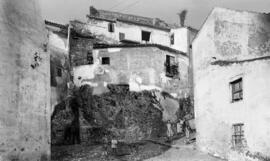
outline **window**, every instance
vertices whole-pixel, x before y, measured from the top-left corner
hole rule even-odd
[[[148,41],[150,41],[150,37],[151,33],[146,31],[142,31],[142,41],[150,42]]]
[[[58,77],[62,77],[62,69],[59,67],[57,67],[57,75]]]
[[[242,123],[237,123],[239,124],[234,124],[233,127],[233,132],[232,139],[234,147],[241,147],[243,146],[244,136],[244,132],[243,128],[244,124]]]
[[[166,74],[167,77],[177,77],[179,75],[178,68],[178,63],[177,65],[175,57],[168,55],[166,55],[166,60],[165,64]]]
[[[123,33],[119,33],[119,39],[120,41],[125,39],[125,34]]]
[[[113,23],[109,23],[108,26],[108,31],[110,32],[114,32],[114,24]]]
[[[102,65],[109,65],[110,63],[110,58],[108,57],[103,57],[102,60]]]
[[[87,64],[93,64],[94,62],[93,61],[93,57],[92,52],[88,52],[87,55]]]
[[[231,84],[232,96],[232,102],[234,102],[242,100],[243,98],[242,82],[242,78],[241,78],[239,79],[238,79],[230,83]]]
[[[170,44],[173,45],[174,45],[174,35],[173,33],[170,37]]]

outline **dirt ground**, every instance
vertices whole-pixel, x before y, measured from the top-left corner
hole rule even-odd
[[[168,150],[168,147],[148,142],[140,145],[133,145],[133,147],[128,147],[124,146],[118,150],[117,155],[113,154],[110,148],[103,145],[83,145],[61,146],[52,146],[52,161],[141,161],[152,157],[157,156]]]
[[[165,152],[161,155],[148,159],[144,160],[147,161],[224,161],[224,160],[214,157],[196,150],[196,144],[195,142],[191,144],[186,145],[184,142],[185,138],[184,138],[174,141],[173,146],[173,148],[171,148]],[[195,138],[195,137],[194,133],[192,137]]]
[[[125,145],[121,146],[118,150],[117,155],[113,154],[110,148],[103,145],[84,145],[62,146],[52,146],[52,161],[113,161],[172,161],[224,161],[224,160],[214,157],[196,150],[195,142],[187,145],[185,143],[185,138],[181,138],[172,142],[170,147],[150,142],[144,142],[139,144],[129,145]],[[191,137],[196,137],[193,133]]]

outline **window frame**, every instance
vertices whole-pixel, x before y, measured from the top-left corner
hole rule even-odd
[[[174,33],[170,35],[170,44],[173,45],[175,44],[175,38]]]
[[[240,148],[244,146],[244,124],[242,123],[236,123],[238,124],[233,124],[232,129],[233,127],[233,131],[232,138],[233,146],[236,148]]]
[[[119,32],[119,40],[121,41],[125,39],[125,33]]]
[[[112,33],[115,32],[115,28],[114,23],[110,22],[108,24],[108,32]]]
[[[143,30],[141,30],[141,40],[146,42],[150,42],[151,36],[151,32]],[[142,35],[145,35],[142,33],[149,34],[149,39],[148,40],[144,40],[144,37],[146,37]]]
[[[94,64],[94,62],[93,53],[90,51],[88,51],[87,54],[87,64],[90,65]]]
[[[101,60],[101,64],[104,65],[110,65],[110,57],[102,57]],[[107,60],[107,61],[104,60],[108,59]]]
[[[178,66],[179,68],[176,57],[171,55],[166,55],[165,66],[165,73],[167,74],[164,74],[168,77],[173,78],[178,76],[179,75],[179,71]]]
[[[243,78],[241,77],[239,78],[234,80],[230,82],[231,90],[231,99],[232,103],[235,102],[237,102],[243,100]],[[234,96],[238,94],[239,95],[238,97],[240,98],[237,98]]]

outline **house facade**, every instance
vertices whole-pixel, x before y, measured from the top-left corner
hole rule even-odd
[[[129,42],[151,44],[157,44],[169,47],[189,54],[189,47],[193,39],[197,32],[196,30],[189,27],[180,27],[176,25],[171,25],[157,18],[151,18],[114,12],[103,10],[98,10],[91,6],[90,9],[90,14],[86,16],[88,17],[87,27],[93,34],[99,37],[105,38],[109,41],[114,43]]]
[[[203,151],[231,160],[239,161],[248,159],[251,160],[262,160],[269,159],[270,149],[270,132],[269,121],[270,111],[269,107],[270,103],[270,89],[268,85],[270,81],[270,27],[270,15],[268,14],[238,11],[220,8],[215,8],[208,17],[192,45],[193,53],[194,93],[194,103],[197,134],[197,146]]]
[[[81,86],[83,84],[88,84],[94,87],[94,94],[100,94],[108,91],[107,86],[109,84],[128,84],[131,91],[156,90],[165,91],[176,97],[184,97],[189,95],[188,80],[188,76],[189,60],[186,54],[170,48],[158,45],[131,44],[113,45],[95,44],[92,55],[93,61],[91,64],[74,67],[74,82],[77,86]]]

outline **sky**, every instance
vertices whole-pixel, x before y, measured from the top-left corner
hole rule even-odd
[[[42,12],[44,19],[45,19],[59,23],[66,24],[71,20],[77,19],[86,22],[86,16],[89,12],[89,6],[94,6],[95,8],[120,12],[148,17],[157,18],[164,20],[169,23],[179,23],[179,19],[177,13],[185,9],[188,11],[186,21],[186,25],[199,29],[202,25],[208,15],[214,7],[222,7],[240,10],[244,10],[251,11],[269,13],[270,11],[270,0],[40,0]]]

